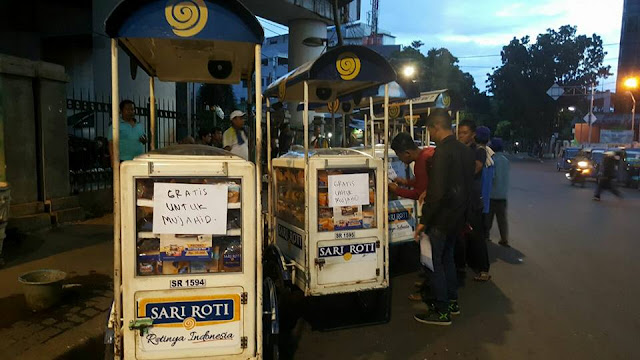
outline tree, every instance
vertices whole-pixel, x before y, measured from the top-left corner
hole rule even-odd
[[[418,49],[423,46],[424,46],[424,42],[423,42],[420,40],[415,40],[411,42],[411,47],[417,50]]]
[[[486,94],[479,91],[472,76],[468,73],[462,71],[458,65],[459,60],[446,48],[432,48],[425,55],[417,49],[424,44],[421,40],[412,41],[412,46],[404,48],[392,56],[390,61],[398,73],[402,74],[402,67],[409,65],[415,66],[416,72],[416,79],[406,79],[400,76],[399,81],[405,88],[405,90],[414,88],[414,92],[419,92],[448,89],[451,100],[451,109],[464,111],[464,118],[474,119],[479,123],[495,129],[495,121],[492,121],[490,101]]]
[[[597,84],[598,79],[605,78],[611,75],[609,66],[603,66],[603,61],[606,54],[603,49],[602,39],[594,33],[591,37],[584,35],[577,35],[577,27],[566,25],[556,30],[548,29],[546,33],[538,35],[534,44],[529,37],[515,38],[501,51],[502,65],[494,69],[493,73],[488,75],[488,88],[493,94],[498,107],[498,112],[502,120],[510,122],[514,135],[524,140],[535,141],[549,138],[552,132],[565,132],[560,127],[561,123],[567,126],[560,118],[559,112],[562,107],[576,104],[577,97],[572,99],[561,98],[556,102],[546,94],[547,89],[555,83],[565,86],[577,86],[589,88],[591,84]],[[584,107],[584,99],[578,105]]]

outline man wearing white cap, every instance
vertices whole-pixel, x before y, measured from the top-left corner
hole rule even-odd
[[[244,119],[245,113],[239,110],[236,110],[231,113],[230,117],[232,126],[224,132],[223,139],[223,145],[224,149],[247,160],[249,156],[248,138],[244,130]]]

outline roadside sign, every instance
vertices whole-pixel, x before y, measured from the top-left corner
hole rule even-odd
[[[586,116],[582,119],[588,124],[592,124],[596,122],[597,121],[597,117],[592,113],[585,115]]]
[[[564,89],[556,83],[555,83],[548,89],[547,93],[549,96],[555,100],[556,100],[564,94]]]

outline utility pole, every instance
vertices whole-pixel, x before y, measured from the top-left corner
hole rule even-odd
[[[635,129],[635,116],[636,104],[636,100],[631,90],[629,93],[631,96],[633,102],[632,109],[632,142],[635,141],[636,136]],[[640,134],[639,137],[640,139]]]
[[[336,29],[336,33],[338,40],[338,46],[343,46],[343,39],[341,27],[341,21],[339,11],[338,0],[334,0],[332,4],[334,20],[334,24]]]
[[[591,142],[592,124],[592,118],[594,117],[593,112],[594,101],[595,91],[595,83],[592,83],[591,91],[591,95],[590,106],[588,121],[589,120],[588,141],[589,147],[591,146]]]

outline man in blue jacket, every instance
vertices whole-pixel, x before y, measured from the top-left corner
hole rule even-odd
[[[491,147],[495,153],[493,160],[495,169],[490,197],[490,208],[488,213],[486,226],[487,230],[487,238],[488,240],[494,217],[496,217],[500,234],[500,239],[499,244],[509,248],[507,213],[507,198],[509,183],[510,164],[503,152],[503,142],[501,138],[495,138],[491,140]]]

